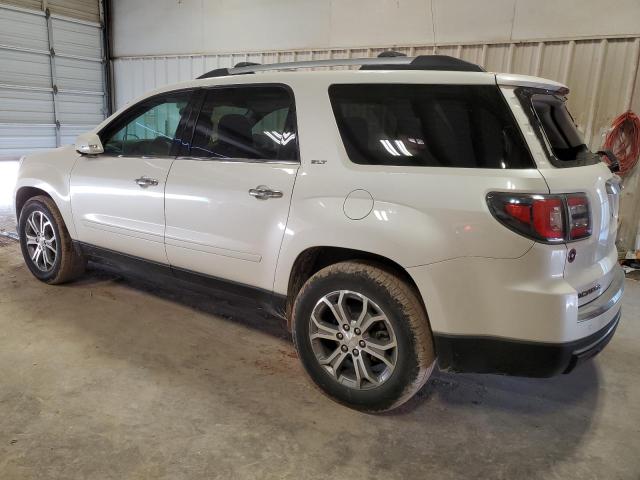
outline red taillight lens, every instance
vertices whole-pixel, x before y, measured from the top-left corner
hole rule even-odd
[[[487,196],[487,201],[493,215],[503,224],[518,233],[536,240],[548,243],[556,243],[588,237],[591,232],[589,205],[587,197],[581,194],[563,195],[538,195],[499,193],[494,192]]]
[[[505,210],[509,215],[523,223],[527,224],[531,223],[532,217],[532,209],[531,205],[514,203],[510,203],[505,205]]]

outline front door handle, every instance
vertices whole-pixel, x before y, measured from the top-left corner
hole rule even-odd
[[[135,179],[136,184],[138,185],[142,188],[146,188],[150,186],[157,186],[159,183],[157,179],[153,179],[145,176],[142,176],[142,177]]]
[[[283,195],[282,191],[273,190],[268,187],[264,185],[260,185],[255,188],[253,188],[248,191],[250,195],[260,200],[266,200],[272,198],[281,198]]]

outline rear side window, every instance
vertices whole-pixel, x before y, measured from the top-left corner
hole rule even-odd
[[[498,88],[494,86],[374,84],[331,85],[329,94],[339,130],[349,158],[355,163],[374,165],[419,166],[470,168],[536,168],[510,111]]]
[[[207,91],[202,108],[197,120],[191,150],[191,156],[205,158],[221,158],[267,160],[298,160],[298,152],[295,128],[295,113],[292,95],[286,88],[279,86],[241,86],[243,87],[214,88]]]

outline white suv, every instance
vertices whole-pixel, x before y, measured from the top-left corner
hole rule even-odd
[[[619,188],[616,176],[584,145],[565,106],[566,86],[535,77],[489,73],[470,63],[443,56],[393,57],[261,65],[249,64],[210,72],[197,80],[159,89],[117,112],[71,146],[22,158],[15,196],[22,250],[27,266],[38,279],[53,284],[68,281],[83,272],[87,259],[108,261],[151,277],[227,290],[268,306],[288,319],[298,353],[308,375],[326,394],[353,408],[374,412],[394,408],[410,398],[427,380],[436,363],[446,371],[508,374],[543,377],[567,372],[605,347],[619,323],[624,276],[618,264],[615,244]],[[302,67],[360,66],[359,70],[291,71]]]

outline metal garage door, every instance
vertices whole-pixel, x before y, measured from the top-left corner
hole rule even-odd
[[[59,0],[41,4],[32,0],[14,1],[10,3],[45,8],[40,10],[0,3],[0,156],[17,156],[27,152],[73,143],[77,134],[92,128],[104,118],[107,111],[105,88],[105,64],[103,60],[103,40],[98,0]],[[63,16],[59,12],[74,16]]]

